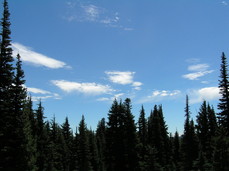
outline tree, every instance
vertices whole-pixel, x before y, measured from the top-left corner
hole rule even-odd
[[[83,115],[79,125],[79,133],[78,137],[79,145],[78,149],[79,161],[79,171],[92,171],[91,160],[91,156],[89,147],[88,132],[85,121],[84,117]]]
[[[64,155],[63,166],[64,164],[64,170],[66,171],[73,170],[74,165],[73,150],[72,151],[73,145],[73,134],[71,129],[70,126],[68,119],[68,116],[67,118],[66,116],[65,121],[62,125],[62,132],[63,136],[66,146],[66,152],[62,155]]]
[[[180,162],[181,158],[180,153],[180,138],[178,133],[176,130],[173,143],[174,152],[173,150],[173,158],[176,169],[178,171],[180,170]]]
[[[182,157],[182,166],[183,170],[188,171],[193,169],[194,163],[198,156],[198,144],[193,120],[190,120],[190,116],[189,101],[188,96],[186,96],[186,100],[185,115],[186,119],[185,120],[184,129],[184,133],[182,139],[181,147]]]
[[[132,171],[136,170],[138,166],[137,149],[138,140],[137,139],[136,128],[134,118],[131,111],[132,107],[130,98],[126,98],[123,104],[123,108],[125,109],[124,113],[125,117],[124,124],[124,135],[125,145],[124,150],[125,148],[126,164],[126,170]]]
[[[10,26],[10,15],[8,5],[8,1],[4,0],[3,7],[3,16],[1,20],[1,24],[2,28],[1,27],[0,58],[0,159],[1,157],[0,164],[0,169],[5,170],[9,170],[15,167],[20,170],[16,159],[17,153],[15,156],[15,150],[18,146],[15,143],[14,138],[16,131],[14,128],[15,118],[12,107],[12,87],[14,79],[14,68],[12,63],[13,61],[11,43],[10,33],[11,35]]]
[[[220,95],[221,93],[220,103],[218,105],[218,109],[221,111],[218,114],[219,121],[221,126],[226,129],[227,133],[228,132],[227,134],[229,134],[229,88],[228,75],[228,71],[227,66],[228,68],[227,61],[226,57],[224,53],[222,53],[221,60],[221,67],[220,71],[221,73],[219,83]]]
[[[49,170],[50,166],[50,154],[51,150],[49,144],[50,146],[50,136],[49,138],[50,130],[49,123],[47,122],[46,124],[44,121],[44,109],[40,101],[38,105],[38,107],[35,114],[36,114],[36,127],[37,145],[37,163],[38,171],[40,171]]]
[[[106,162],[105,158],[106,154],[106,125],[105,118],[102,118],[99,122],[97,126],[96,135],[97,142],[98,154],[98,159],[99,161],[98,166],[98,170],[102,171],[106,171]]]

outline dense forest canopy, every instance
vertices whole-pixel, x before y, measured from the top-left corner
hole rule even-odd
[[[78,171],[115,171],[119,170],[134,171],[190,171],[194,170],[209,171],[229,171],[229,97],[228,68],[226,55],[222,52],[219,81],[219,86],[221,97],[218,104],[219,113],[216,113],[214,108],[206,101],[203,101],[200,107],[196,119],[191,116],[189,100],[188,94],[186,97],[186,102],[184,108],[184,131],[180,136],[178,131],[173,134],[168,132],[168,126],[164,117],[162,105],[155,105],[147,118],[143,104],[141,108],[137,119],[132,113],[132,108],[131,99],[127,98],[122,101],[115,99],[112,104],[108,113],[107,119],[101,118],[95,130],[89,129],[83,114],[80,123],[74,132],[70,125],[67,117],[61,124],[56,122],[55,117],[51,120],[45,120],[44,109],[41,100],[36,108],[31,99],[24,85],[26,81],[20,54],[15,58],[12,57],[10,22],[10,14],[8,6],[8,1],[4,0],[3,6],[4,8],[1,23],[0,62],[0,170],[7,171]]]

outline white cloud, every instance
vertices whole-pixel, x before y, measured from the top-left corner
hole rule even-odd
[[[135,90],[141,90],[141,86],[144,85],[140,82],[136,81],[134,81],[134,76],[135,72],[126,71],[122,72],[124,71],[108,71],[104,72],[107,74],[109,80],[114,83],[124,85],[132,84],[130,85],[133,86]]]
[[[192,65],[188,67],[188,70],[191,71],[206,71],[209,67],[209,65],[207,64],[195,64],[197,65]]]
[[[210,70],[208,71],[202,71],[186,74],[181,77],[191,80],[198,80],[199,77],[202,77],[213,72],[215,70]]]
[[[91,5],[81,5],[81,8],[84,10],[85,14],[85,19],[89,21],[96,21],[98,19],[101,12],[101,9],[98,7],[94,5],[90,4]]]
[[[192,73],[186,74],[181,77],[191,80],[198,80],[199,78],[211,73],[215,71],[213,70],[206,70],[210,67],[209,66],[208,64],[198,64],[194,65],[190,65],[188,68],[189,71],[193,71]]]
[[[115,100],[113,99],[117,99],[117,100],[121,98],[124,94],[125,93],[121,93],[117,94],[113,95],[115,96],[110,97],[106,97],[98,98],[97,101],[106,101],[111,102]]]
[[[51,94],[51,92],[37,88],[29,87],[27,87],[27,91],[32,93],[39,94]]]
[[[64,17],[62,18],[70,22],[74,21],[81,22],[87,22],[103,24],[104,26],[113,28],[117,28],[121,29],[125,31],[132,31],[133,29],[134,28],[124,26],[127,22],[123,21],[126,23],[124,25],[120,23],[122,22],[121,18],[118,12],[116,12],[110,11],[104,8],[97,6],[93,4],[88,4],[88,2],[77,2],[79,3],[73,2],[68,2],[66,3],[67,7],[67,11]]]
[[[106,71],[105,73],[107,74],[109,79],[111,82],[124,85],[131,84],[133,83],[133,79],[135,72],[125,71],[127,72],[115,71]]]
[[[181,94],[181,91],[179,90],[167,91],[169,90],[156,90],[154,91],[150,94],[151,95],[145,97],[140,100],[140,103],[149,102],[155,102],[164,100],[173,98]]]
[[[86,83],[72,82],[64,80],[53,80],[52,83],[64,91],[69,93],[72,92],[78,92],[89,95],[96,95],[105,94],[109,94],[114,91],[109,85],[105,85],[94,83]]]
[[[204,87],[206,88],[202,88],[197,90],[191,90],[189,91],[190,101],[191,104],[202,102],[204,100],[208,101],[215,100],[219,99],[220,98],[219,89],[218,87]]]
[[[23,45],[19,43],[12,43],[13,52],[13,56],[16,56],[18,52],[19,53],[23,61],[39,66],[42,66],[53,69],[64,68],[69,68],[69,66],[65,63],[61,61],[51,58],[40,53],[34,51],[29,47]]]
[[[31,87],[26,87],[29,94],[30,92],[32,95],[32,100],[35,101],[43,100],[51,98],[52,99],[61,99],[60,95],[56,93],[52,93],[52,92],[37,88]],[[39,94],[43,95],[41,96],[37,95]]]

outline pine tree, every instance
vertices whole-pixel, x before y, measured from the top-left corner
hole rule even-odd
[[[35,129],[33,129],[33,125],[34,127],[35,125],[34,119],[35,120],[33,111],[32,106],[32,102],[31,97],[28,97],[27,101],[25,103],[23,110],[23,120],[24,126],[23,128],[25,137],[24,140],[24,147],[25,153],[26,165],[24,169],[26,171],[37,171],[38,167],[37,169],[36,163],[37,157],[36,140]]]
[[[38,107],[36,111],[36,127],[37,145],[37,163],[38,171],[40,171],[49,170],[51,162],[50,161],[50,154],[51,150],[50,145],[50,136],[49,138],[50,132],[50,127],[48,122],[46,123],[45,124],[44,117],[44,109],[41,103],[42,102],[39,102]]]
[[[186,101],[185,114],[186,120],[185,118],[184,133],[182,139],[181,147],[182,157],[182,167],[184,171],[188,171],[193,169],[194,161],[197,159],[198,155],[198,144],[193,120],[190,120],[190,113],[188,96],[186,96]]]
[[[66,152],[62,155],[64,155],[63,166],[64,164],[64,170],[66,171],[73,170],[74,165],[73,150],[72,151],[73,143],[73,134],[71,129],[70,126],[68,119],[68,116],[67,118],[66,116],[65,121],[62,125],[62,132],[63,136],[66,146]]]
[[[91,156],[91,160],[90,160],[93,170],[94,171],[100,171],[99,168],[99,158],[97,144],[96,137],[94,131],[90,130],[91,131],[88,131],[89,147],[90,152]]]
[[[79,134],[78,138],[79,144],[78,150],[79,160],[79,171],[92,171],[91,160],[91,156],[89,146],[88,136],[88,132],[85,121],[84,117],[83,115],[79,125]]]
[[[140,111],[140,115],[138,121],[138,133],[139,143],[138,147],[139,159],[139,166],[142,171],[146,170],[147,166],[148,154],[149,154],[148,145],[148,141],[147,121],[145,117],[145,111],[143,105]]]
[[[225,128],[229,135],[229,88],[228,75],[228,71],[227,66],[228,68],[227,61],[226,57],[224,53],[222,53],[221,60],[221,67],[220,71],[221,73],[219,83],[220,95],[221,93],[220,103],[218,104],[218,108],[220,111],[220,113],[218,113],[218,116],[220,124],[223,128]]]
[[[197,116],[197,124],[196,129],[197,127],[197,133],[200,143],[201,147],[203,152],[206,152],[206,150],[210,144],[209,145],[210,141],[209,143],[210,139],[209,138],[210,135],[209,130],[208,111],[206,100],[205,102],[204,100],[201,106],[200,110]]]
[[[99,122],[97,126],[96,135],[97,142],[98,154],[99,163],[98,164],[98,170],[101,171],[106,171],[106,162],[105,158],[106,154],[106,125],[105,120],[103,117]]]
[[[0,51],[0,160],[0,169],[5,170],[9,170],[14,168],[14,167],[18,168],[16,158],[14,151],[17,147],[13,139],[16,132],[15,128],[14,130],[15,116],[12,107],[12,100],[13,96],[11,92],[14,78],[14,68],[12,63],[13,61],[11,43],[10,33],[11,35],[10,26],[10,15],[8,5],[8,1],[4,0],[3,7],[3,16],[1,20],[1,27],[2,25],[0,36],[1,34]]]
[[[116,99],[115,99],[109,111],[108,118],[106,136],[106,149],[107,147],[106,154],[106,160],[107,170],[111,171],[115,171],[121,168],[125,170],[126,169],[125,162],[125,155],[124,153],[125,149],[124,143],[125,145],[125,140],[124,136],[125,136],[124,130],[125,130],[124,124],[125,116],[125,111],[123,108],[122,102],[118,103]]]
[[[134,118],[134,117],[131,111],[132,107],[131,104],[131,100],[128,98],[124,100],[123,107],[125,110],[124,130],[123,130],[125,135],[124,136],[125,144],[124,150],[125,148],[126,164],[126,170],[132,171],[136,170],[138,166],[137,147],[138,142],[137,138],[136,129]]]
[[[140,144],[141,142],[143,146],[146,146],[147,142],[147,121],[145,117],[145,111],[143,106],[143,104],[141,109],[139,118],[138,123],[138,135],[140,142]]]
[[[181,159],[180,152],[180,140],[179,133],[176,131],[175,133],[173,145],[174,150],[173,153],[173,158],[176,169],[176,171],[179,171],[180,169],[180,163]]]

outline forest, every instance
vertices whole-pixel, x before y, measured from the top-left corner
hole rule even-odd
[[[7,0],[4,0],[1,22],[0,57],[0,170],[5,171],[115,171],[119,170],[132,171],[229,171],[229,93],[228,70],[227,59],[224,53],[222,53],[219,80],[218,84],[221,96],[218,103],[219,112],[217,114],[213,107],[206,101],[202,102],[195,120],[190,116],[189,98],[187,94],[186,99],[186,104],[184,107],[184,132],[180,135],[176,131],[174,135],[168,132],[168,127],[163,115],[163,109],[161,105],[155,105],[148,118],[146,115],[143,104],[139,113],[139,117],[135,119],[132,113],[131,99],[128,98],[122,101],[114,100],[108,112],[107,119],[103,118],[99,121],[96,130],[88,129],[84,115],[75,131],[71,128],[68,118],[61,124],[57,123],[54,118],[48,122],[45,118],[41,100],[36,108],[34,108],[32,98],[28,94],[25,85],[26,82],[20,54],[15,59],[12,55],[10,21],[10,14]]]

